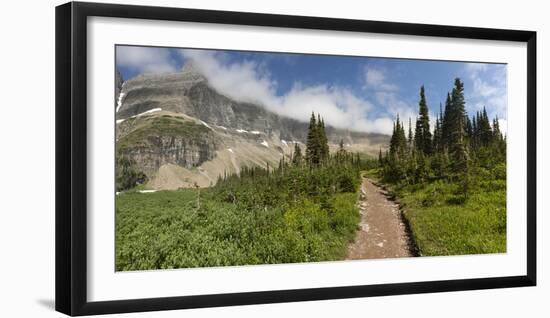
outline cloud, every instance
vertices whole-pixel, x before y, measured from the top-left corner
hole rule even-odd
[[[418,103],[408,103],[401,99],[401,97],[395,93],[391,92],[377,92],[376,97],[378,104],[385,105],[386,109],[386,113],[390,115],[395,116],[399,114],[400,121],[405,125],[406,132],[408,135],[408,131],[409,119],[410,119],[412,131],[414,132],[417,118],[418,114]],[[438,114],[430,111],[429,114],[430,124],[430,128],[433,134],[435,127],[435,122],[437,118]]]
[[[116,60],[117,66],[131,68],[140,73],[156,73],[175,72],[177,69],[175,61],[171,58],[169,49],[160,48],[125,46],[117,46],[116,51]]]
[[[384,75],[381,71],[372,69],[366,69],[365,74],[366,83],[369,85],[377,86],[383,84],[385,79]]]
[[[488,65],[484,63],[466,63],[465,67],[467,71],[471,72],[473,73],[486,71],[488,67]]]
[[[224,54],[220,52],[188,49],[184,49],[180,51],[184,58],[192,61],[208,79],[210,84],[225,95],[240,101],[265,104],[267,106],[272,104],[275,93],[275,87],[276,83],[270,79],[270,75],[260,63],[248,60],[230,63],[226,59]]]
[[[491,118],[498,116],[502,123],[501,129],[504,133],[506,130],[507,108],[507,74],[505,65],[495,64],[469,63],[464,66],[466,75],[469,79],[469,83],[471,83],[471,90],[468,91],[467,98],[467,105],[470,105],[469,110],[473,112],[480,110],[485,107]]]
[[[393,126],[393,121],[398,113],[401,122],[403,122],[408,133],[408,123],[410,119],[413,132],[416,121],[418,105],[404,101],[399,93],[399,87],[396,85],[390,82],[389,76],[390,72],[386,69],[380,66],[365,65],[364,70],[364,84],[363,88],[368,92],[374,95],[378,106],[385,114],[391,118],[391,125],[389,129]]]
[[[387,82],[386,77],[386,73],[383,69],[379,68],[374,68],[367,65],[364,69],[364,83],[365,81],[364,89],[370,89],[380,91],[397,91],[398,87],[394,84]]]
[[[379,116],[371,118],[374,106],[372,102],[354,94],[351,89],[335,85],[324,84],[309,86],[296,82],[288,92],[283,95],[277,95],[277,84],[274,80],[264,64],[251,60],[237,61],[229,61],[223,54],[218,52],[186,49],[180,51],[184,59],[192,61],[202,72],[207,78],[210,84],[221,93],[236,100],[257,103],[269,110],[281,115],[307,122],[313,111],[321,114],[327,124],[335,127],[367,132],[374,132],[390,134],[392,130],[392,116]]]
[[[408,123],[410,118],[413,129],[416,122],[417,112],[417,105],[404,101],[400,95],[398,86],[390,82],[389,77],[390,72],[386,69],[380,66],[365,65],[364,70],[364,84],[363,88],[369,93],[374,95],[375,99],[380,110],[394,120],[398,113],[401,120],[404,124],[408,130]]]

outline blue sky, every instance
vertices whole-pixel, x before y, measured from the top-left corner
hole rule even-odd
[[[501,121],[501,128],[505,130],[507,117],[506,74],[506,65],[498,64],[360,57],[231,51],[118,46],[116,57],[117,66],[126,81],[141,73],[178,72],[186,62],[192,61],[218,91],[237,100],[255,102],[279,114],[307,121],[312,110],[320,113],[328,124],[339,127],[371,132],[390,133],[393,119],[397,113],[406,121],[410,116],[414,124],[418,108],[420,86],[424,84],[431,117],[439,113],[439,102],[444,103],[447,92],[451,90],[456,76],[465,82],[466,108],[470,116],[485,106],[491,117],[498,116]]]

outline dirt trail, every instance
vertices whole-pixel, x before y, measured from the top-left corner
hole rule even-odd
[[[357,232],[355,241],[349,245],[347,259],[368,259],[385,258],[406,257],[413,256],[410,245],[410,238],[408,234],[400,212],[398,204],[388,198],[387,192],[375,185],[372,181],[367,178],[363,178],[359,202],[359,206],[361,215],[360,228]]]

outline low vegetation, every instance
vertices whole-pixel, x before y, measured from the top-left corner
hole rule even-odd
[[[120,151],[118,151],[116,158],[116,174],[115,179],[116,187],[116,191],[120,191],[131,188],[135,187],[137,185],[145,183],[147,179],[146,175],[137,168],[135,161],[130,158]]]
[[[131,128],[129,133],[124,134],[117,142],[117,148],[121,151],[125,152],[129,149],[142,147],[147,145],[158,136],[185,136],[192,140],[200,140],[200,137],[211,134],[210,129],[202,125],[181,117],[164,115],[162,116],[154,116],[144,117],[139,120],[136,118],[129,118],[122,124]]]

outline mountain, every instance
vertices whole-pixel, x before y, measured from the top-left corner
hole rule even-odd
[[[157,189],[172,189],[191,186],[195,183],[201,186],[207,186],[216,182],[218,176],[228,173],[239,172],[242,166],[276,164],[281,158],[290,156],[295,142],[302,146],[306,139],[308,123],[278,115],[259,105],[234,100],[222,94],[209,85],[208,81],[192,63],[187,63],[181,72],[166,74],[143,74],[124,82],[118,71],[116,75],[116,127],[117,151],[135,161],[138,168],[148,176],[148,186]],[[379,148],[385,148],[390,136],[343,130],[327,126],[327,136],[333,148],[343,139],[348,150],[377,155]]]
[[[115,110],[119,103],[119,101],[120,93],[123,85],[123,81],[122,76],[118,70],[116,70],[115,75]]]

